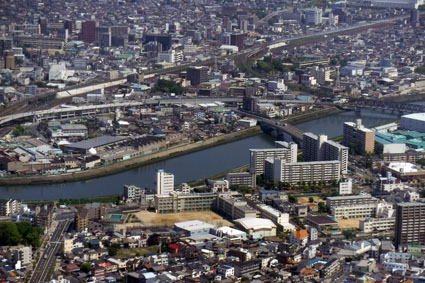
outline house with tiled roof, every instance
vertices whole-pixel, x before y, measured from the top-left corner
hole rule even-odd
[[[293,231],[290,236],[290,242],[293,244],[304,247],[307,244],[309,235],[308,231],[305,229],[301,229],[299,230]]]

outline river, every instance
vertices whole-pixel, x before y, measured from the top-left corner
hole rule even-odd
[[[264,148],[273,146],[273,139],[264,134],[254,136],[180,156],[175,157],[115,174],[89,180],[55,184],[12,186],[0,186],[0,199],[8,198],[28,200],[50,200],[64,198],[78,198],[114,195],[122,193],[124,184],[131,184],[143,187],[153,188],[156,168],[162,168],[174,174],[176,183],[181,183],[214,175],[249,163],[249,157],[248,148]],[[326,134],[331,138],[342,134],[343,121],[353,121],[358,118],[362,119],[364,125],[368,127],[381,124],[395,120],[396,116],[368,110],[363,110],[359,113],[351,112],[344,112],[303,123],[297,125],[300,129],[318,134]]]

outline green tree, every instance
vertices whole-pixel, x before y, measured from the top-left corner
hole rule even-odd
[[[314,203],[314,201],[313,197],[309,197],[309,203]]]
[[[425,74],[425,66],[420,66],[415,68],[415,73],[424,74]]]
[[[80,270],[85,273],[89,273],[91,271],[92,267],[92,265],[90,263],[86,262],[84,263],[80,266]]]
[[[351,155],[355,155],[358,154],[358,147],[357,143],[353,142],[351,144],[350,142],[349,148],[349,152]]]
[[[184,93],[185,89],[185,88],[179,85],[174,81],[170,80],[159,79],[156,86],[155,85],[155,90],[158,91],[169,93],[174,93],[177,95]]]
[[[230,190],[239,192],[244,194],[249,193],[251,192],[251,188],[247,186],[236,185],[232,185],[231,187],[230,185]]]
[[[28,244],[37,249],[40,245],[40,237],[43,233],[42,229],[39,227],[33,226],[31,223],[27,222],[20,222],[16,224],[18,231],[20,234],[24,243]]]
[[[288,197],[289,202],[294,203],[298,202],[297,201],[296,197],[291,194],[289,194]]]
[[[320,213],[327,213],[328,211],[328,209],[324,202],[319,202],[318,205],[318,209]]]
[[[17,125],[13,131],[13,135],[15,136],[19,136],[23,134],[25,130],[23,126],[19,125],[18,126]]]
[[[0,245],[12,246],[18,244],[22,241],[22,237],[18,230],[17,226],[14,223],[10,222],[2,222],[4,223],[0,223]]]
[[[422,159],[419,159],[415,162],[422,166],[425,166],[425,158],[420,158]]]
[[[115,256],[120,248],[120,245],[118,244],[112,244],[112,245],[108,247],[108,254],[111,256]]]
[[[383,154],[383,144],[379,143],[375,143],[374,151],[376,155],[380,155]]]
[[[354,231],[355,230],[349,229],[347,229],[342,232],[345,238],[349,240],[352,239],[353,239],[357,236],[356,235]]]

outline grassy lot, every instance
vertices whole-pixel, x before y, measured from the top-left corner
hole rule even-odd
[[[119,249],[117,253],[117,257],[121,259],[133,256],[141,256],[151,252],[156,252],[158,251],[158,247],[156,246],[153,246],[149,247],[141,248],[123,249]]]

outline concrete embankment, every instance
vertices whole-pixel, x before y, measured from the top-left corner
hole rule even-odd
[[[323,117],[334,115],[345,111],[340,109],[339,109],[333,106],[331,107],[327,107],[322,109],[310,111],[306,113],[301,114],[297,116],[291,117],[285,121],[288,123],[294,125],[314,120]]]
[[[112,164],[88,170],[66,174],[56,175],[29,176],[15,177],[6,177],[0,178],[0,185],[18,185],[67,182],[72,181],[83,180],[112,174],[127,170],[136,167],[148,164],[173,157],[204,149],[226,143],[241,139],[261,133],[261,130],[258,126],[224,135],[211,138],[199,142],[182,145],[174,147],[151,154]]]

